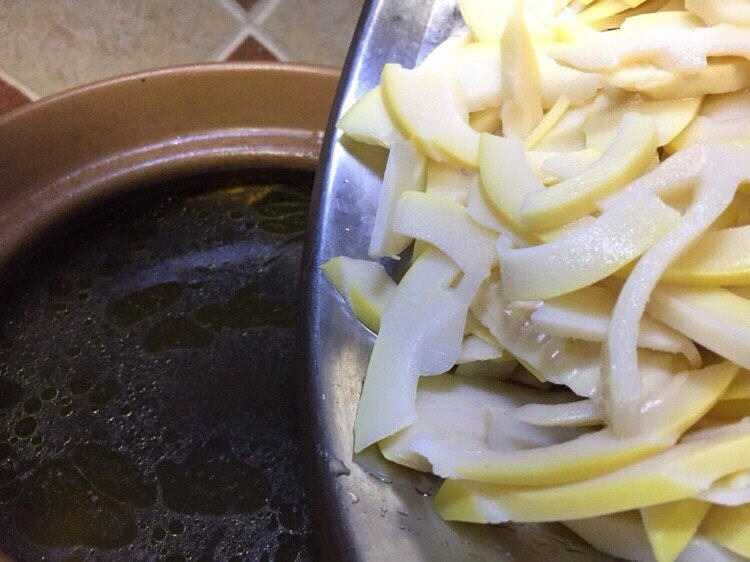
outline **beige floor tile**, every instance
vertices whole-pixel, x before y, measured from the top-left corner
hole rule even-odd
[[[287,56],[289,60],[341,66],[344,61],[364,0],[279,0],[270,0],[269,9],[258,10],[260,20],[255,22],[264,34],[274,42]]]
[[[0,68],[19,82],[44,95],[90,81],[130,71],[187,62],[210,60],[216,57],[241,28],[242,22],[213,0],[0,0]]]

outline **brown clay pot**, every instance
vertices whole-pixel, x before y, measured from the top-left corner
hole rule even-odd
[[[338,79],[338,70],[300,65],[235,63],[201,65],[155,70],[96,83],[47,98],[0,117],[0,275],[6,274],[14,264],[23,264],[13,273],[22,272],[35,262],[20,261],[36,250],[45,248],[59,229],[98,207],[117,204],[119,197],[149,190],[174,188],[182,177],[262,170],[261,176],[274,178],[290,171],[307,178],[314,172]],[[32,345],[23,357],[38,358],[52,370],[64,370],[66,360]],[[228,392],[250,394],[259,388],[248,389],[238,382],[248,373],[241,371],[210,379],[218,387],[229,379]],[[47,555],[61,559],[66,549],[45,540],[29,549],[28,560]],[[51,347],[62,346],[44,318],[31,327],[31,341],[51,340]],[[189,408],[176,392],[164,392],[159,398],[166,411],[183,412]],[[181,376],[201,375],[188,352],[173,355]],[[85,329],[87,333],[105,333],[104,303],[100,305],[99,324]],[[0,550],[27,559],[17,545],[0,544]],[[47,441],[58,428],[50,420],[45,428]],[[238,333],[233,335],[239,347],[247,346],[247,338]],[[30,302],[42,312],[46,310],[43,297]],[[157,365],[154,380],[170,376]],[[108,364],[103,369],[110,377],[118,368]],[[2,417],[9,424],[1,430],[11,431],[11,417]],[[129,355],[144,355],[135,345]],[[22,356],[22,350],[14,347],[11,352]],[[63,425],[84,422],[68,419]],[[0,551],[0,560],[12,560]],[[88,342],[86,332],[77,339]],[[108,342],[121,336],[105,336]],[[247,437],[243,431],[237,441]],[[263,350],[263,341],[255,346]]]
[[[338,78],[338,70],[300,65],[232,63],[199,65],[148,71],[77,88],[23,107],[0,118],[0,271],[5,271],[9,265],[52,229],[112,197],[141,189],[165,180],[193,174],[234,169],[265,168],[314,170]]]

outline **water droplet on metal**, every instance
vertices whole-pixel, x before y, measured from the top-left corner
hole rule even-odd
[[[366,471],[369,475],[386,484],[390,484],[393,483],[393,479],[387,475],[383,473],[376,470],[371,470]]]
[[[335,477],[346,476],[350,475],[351,473],[350,469],[339,459],[336,457],[332,457],[334,458],[329,459],[328,464],[330,473]]]

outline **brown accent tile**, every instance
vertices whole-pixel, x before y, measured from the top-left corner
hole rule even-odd
[[[245,24],[218,2],[205,0],[59,0],[53,2],[0,0],[0,69],[43,96],[86,82],[132,71],[175,64],[213,60]]]
[[[257,0],[235,0],[239,5],[245,9],[249,9],[254,6],[253,5],[257,3]]]
[[[4,113],[30,102],[31,100],[24,94],[11,85],[0,79],[0,114]],[[0,562],[2,562],[2,557],[0,557]]]
[[[267,49],[258,41],[252,37],[248,37],[225,59],[231,61],[274,61],[278,59]]]
[[[344,61],[364,0],[281,0],[271,13],[262,20],[255,22],[263,32],[276,45],[293,61],[316,63],[340,67]]]

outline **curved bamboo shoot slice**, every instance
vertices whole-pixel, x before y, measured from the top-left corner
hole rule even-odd
[[[556,101],[562,96],[568,97],[572,106],[582,106],[594,98],[599,90],[605,85],[605,78],[599,74],[584,72],[559,64],[546,53],[546,49],[537,49],[537,58],[541,79],[541,102],[543,108],[551,108]]]
[[[744,470],[726,476],[717,481],[706,491],[700,494],[698,498],[709,503],[728,506],[737,506],[750,503],[750,471]]]
[[[639,511],[634,510],[589,518],[566,521],[562,521],[563,524],[589,544],[599,551],[617,558],[642,562],[648,561],[653,562],[653,552],[646,533]]]
[[[708,232],[704,235],[663,274],[662,281],[706,286],[707,285],[749,285],[750,281],[750,226],[740,227]]]
[[[602,343],[605,338],[607,326],[618,295],[606,287],[587,287],[578,291],[547,300],[532,313],[531,320],[539,330],[552,335]],[[638,339],[638,346],[670,353],[681,353],[687,358],[693,368],[701,367],[701,356],[692,342],[675,330],[645,315],[641,320]]]
[[[540,151],[566,153],[585,149],[585,135],[582,128],[586,118],[591,109],[590,105],[581,107],[569,108],[554,127],[541,139],[536,148]]]
[[[750,301],[720,287],[711,288],[687,287],[672,285],[661,285],[654,290],[647,306],[649,313],[696,342],[745,368],[750,368]]]
[[[641,510],[641,514],[649,541],[652,547],[657,562],[673,562],[692,540],[705,516],[710,508],[710,504],[696,499],[689,498],[679,501],[648,507]]]
[[[604,413],[594,400],[587,399],[564,404],[555,405],[529,404],[520,407],[512,412],[513,416],[531,425],[548,426],[565,426],[582,427],[604,425]]]
[[[705,28],[692,28],[650,29],[634,32],[616,31],[587,36],[581,41],[563,45],[552,50],[550,54],[558,61],[583,71],[609,72],[630,61],[649,62],[668,70],[687,73],[698,71],[707,66],[707,57],[736,56],[750,58],[750,33],[747,29],[723,25]]]
[[[625,67],[617,70],[608,76],[609,84],[626,90],[643,93],[654,99],[671,99],[694,98],[712,94],[732,93],[750,86],[750,61],[739,57],[721,57],[710,61],[706,67],[695,73],[687,74],[674,73],[650,66],[642,65]]]
[[[368,252],[370,256],[374,258],[386,256],[391,257],[400,253],[412,242],[411,238],[393,231],[393,218],[400,195],[404,192],[409,190],[424,191],[426,178],[426,158],[419,153],[411,142],[396,143],[390,151],[380,192],[378,198],[378,205],[376,213]]]
[[[647,250],[679,221],[680,217],[678,213],[664,204],[653,194],[642,192],[623,198],[620,204],[607,209],[596,220],[565,237],[543,245],[528,248],[510,249],[498,244],[498,255],[502,273],[501,290],[504,296],[511,300],[545,299],[565,294],[592,284],[611,275]]]
[[[653,119],[634,113],[628,113],[624,115],[613,142],[603,153],[601,157],[579,175],[559,183],[549,188],[528,194],[525,198],[521,210],[521,217],[524,225],[530,230],[549,229],[569,223],[594,211],[599,200],[613,194],[643,173],[652,161],[657,147],[656,127]]]
[[[750,117],[746,116],[731,119],[721,120],[714,120],[708,117],[698,116],[675,138],[666,146],[667,150],[674,152],[687,147],[699,141],[713,139],[732,139],[745,138],[750,136]]]
[[[623,4],[622,0],[599,0],[596,5],[589,8],[587,10],[601,6],[608,7],[610,14],[600,14],[599,17],[591,18],[588,24],[591,28],[600,31],[604,31],[614,29],[620,27],[628,18],[635,17],[643,14],[670,10],[682,10],[684,7],[681,0],[648,0],[637,7],[622,11]]]
[[[325,275],[347,302],[355,315],[364,325],[374,332],[378,332],[382,315],[396,292],[397,286],[380,263],[339,256],[328,261],[321,268]]]
[[[639,415],[641,396],[641,385],[637,364],[637,334],[640,321],[650,296],[661,276],[686,248],[722,214],[733,200],[737,187],[746,177],[750,177],[750,147],[743,144],[720,144],[715,142],[695,146],[693,150],[683,151],[668,159],[669,168],[682,166],[685,170],[699,169],[693,178],[695,194],[692,204],[677,226],[668,232],[641,257],[623,286],[612,314],[602,355],[602,379],[608,416],[614,431],[621,436],[638,434],[639,429]],[[670,179],[673,184],[680,184],[684,179],[678,176]],[[661,177],[660,167],[652,173],[655,177]],[[637,181],[630,188],[637,190]],[[648,176],[641,181],[648,182]]]
[[[394,64],[385,64],[381,77],[381,86],[384,103],[389,114],[401,133],[416,144],[423,153],[435,160],[450,162],[469,169],[477,169],[478,157],[479,134],[471,128],[468,122],[468,108],[464,107],[458,94],[456,84],[451,76],[433,69],[420,69],[408,70]]]
[[[702,531],[709,538],[718,544],[746,558],[750,558],[750,505],[732,507],[716,505],[710,510],[704,521]]]
[[[518,139],[500,137],[482,133],[479,149],[480,186],[485,199],[499,219],[517,236],[535,242],[539,241],[538,237],[526,229],[522,223],[520,210],[526,195],[544,188],[534,175],[527,163],[523,146]]]
[[[580,19],[586,23],[593,24],[598,21],[607,19],[617,15],[630,9],[629,5],[621,0],[602,0],[589,6],[579,14]]]
[[[480,278],[476,286],[490,274],[490,270],[495,261],[494,245],[497,235],[471,219],[462,205],[439,196],[416,192],[404,192],[399,199],[393,219],[393,227],[395,231],[409,237],[425,241],[436,247],[448,256],[461,267],[467,277]]]
[[[570,105],[570,100],[565,96],[560,96],[553,105],[547,112],[537,126],[533,129],[524,142],[524,148],[529,151],[536,146],[539,142],[559,121]]]
[[[469,125],[475,130],[480,133],[485,133],[498,134],[501,129],[500,110],[496,107],[490,107],[488,108],[471,113],[469,117]]]
[[[589,397],[597,395],[599,391],[599,381],[598,360],[600,353],[600,346],[586,342],[577,342],[549,336],[534,329],[529,317],[534,308],[525,308],[500,298],[499,281],[489,280],[479,290],[471,306],[471,310],[479,321],[487,327],[500,344],[512,354],[540,379],[567,386],[580,396]]]
[[[582,480],[606,473],[668,448],[675,443],[679,435],[704,415],[717,401],[737,373],[738,368],[727,361],[701,370],[685,373],[673,378],[650,408],[643,408],[643,415],[650,430],[648,434],[630,438],[619,438],[608,428],[581,436],[571,441],[548,447],[514,452],[496,451],[486,448],[464,447],[425,439],[415,444],[413,449],[429,460],[436,474],[449,478],[518,486],[537,486]],[[571,519],[563,516],[557,519]]]
[[[646,535],[642,519],[638,511],[628,511],[604,516],[561,522],[567,527],[598,550],[616,557],[628,560],[647,561],[652,562],[654,558],[650,544]],[[742,562],[740,557],[717,545],[700,533],[694,537],[680,555],[679,562]]]
[[[638,96],[627,94],[615,99],[603,92],[594,103],[583,124],[583,128],[586,138],[586,147],[602,152],[608,148],[616,138],[624,115],[628,113],[637,113],[643,116],[652,118],[655,122],[657,134],[656,145],[661,146],[668,145],[695,119],[701,105],[702,98],[684,98],[664,100],[642,100]]]
[[[470,334],[463,339],[461,355],[456,360],[456,365],[479,361],[486,361],[504,359],[513,361],[514,358],[500,347],[491,344],[485,341],[476,335]]]
[[[458,203],[465,204],[467,199],[472,178],[471,174],[465,172],[457,166],[432,160],[428,160],[426,170],[426,176],[425,193],[432,195],[438,195],[449,199]]]
[[[578,151],[553,154],[547,154],[540,168],[545,172],[561,179],[569,179],[580,174],[592,165],[601,157],[601,153],[593,149],[583,149]]]
[[[726,120],[741,117],[747,114],[747,108],[750,103],[750,90],[742,90],[709,97],[703,101],[698,115],[718,121]]]
[[[539,400],[550,405],[567,398],[559,393],[549,393],[509,384],[483,377],[469,378],[445,374],[432,377],[422,377],[419,382],[416,400],[417,422],[398,433],[379,442],[379,447],[384,456],[391,461],[423,471],[430,471],[431,467],[425,458],[412,450],[413,443],[426,439],[466,445],[482,446],[488,440],[500,440],[503,447],[515,450],[527,446],[523,439],[514,438],[510,432],[498,435],[498,428],[493,428],[489,418],[512,410],[525,403]],[[530,428],[530,435],[525,436],[546,445],[551,444],[570,437],[570,431],[558,431],[551,429]]]
[[[415,403],[417,419],[414,424],[379,442],[379,449],[388,460],[419,470],[427,472],[432,468],[425,459],[411,450],[410,446],[416,439],[426,438],[480,444],[485,440],[487,428],[486,423],[487,410],[488,406],[511,408],[524,401],[512,386],[486,379],[467,379],[452,375],[445,374],[431,377],[422,377],[419,381]],[[454,412],[453,416],[445,416],[446,411]]]
[[[503,87],[500,62],[501,50],[498,43],[476,42],[462,46],[453,53],[448,68],[440,68],[439,71],[451,74],[454,78],[462,99],[470,113],[489,108],[498,108],[504,100],[505,94]]]
[[[722,400],[727,400],[750,399],[750,372],[743,369],[732,384],[727,390],[722,397]]]
[[[693,497],[709,487],[713,482],[729,473],[750,467],[750,424],[741,422],[733,427],[733,431],[710,436],[700,440],[681,443],[664,452],[608,474],[580,482],[540,488],[515,487],[479,482],[447,480],[435,498],[436,511],[446,520],[499,524],[509,521],[524,522],[543,522],[592,517],[652,506]],[[708,526],[710,538],[730,536],[714,531]]]
[[[658,12],[646,13],[632,16],[627,18],[619,27],[622,30],[631,31],[635,31],[656,28],[656,29],[675,28],[689,28],[704,27],[703,21],[698,17],[690,12],[682,11],[656,11]]]
[[[685,5],[686,9],[695,14],[705,21],[707,25],[713,25],[724,23],[746,27],[750,26],[750,6],[742,0],[686,0]]]
[[[502,83],[505,90],[506,101],[502,105],[501,116],[504,134],[508,136],[515,136],[522,139],[527,137],[542,119],[541,84],[540,72],[535,49],[525,22],[524,0],[512,0],[512,5],[501,41],[501,67]]]
[[[394,124],[385,107],[380,86],[376,86],[361,97],[338,121],[336,125],[343,133],[357,141],[389,148],[396,143],[406,141]]]
[[[511,2],[499,2],[496,0],[459,0],[458,5],[462,16],[467,25],[474,36],[478,41],[499,42],[503,34],[512,6]]]
[[[481,180],[477,177],[472,181],[467,202],[467,212],[472,219],[478,223],[498,233],[506,234],[510,236],[510,229],[499,220],[495,213],[488,203],[480,184]],[[513,241],[519,244],[523,244],[523,240],[515,236]]]
[[[381,328],[370,358],[354,425],[355,450],[359,451],[413,423],[416,419],[414,404],[418,379],[427,372],[418,357],[421,346],[430,343],[424,341],[427,330],[439,316],[449,314],[449,309],[457,305],[453,302],[455,294],[450,287],[460,273],[460,268],[449,258],[436,249],[429,249],[414,263],[403,278],[381,320]],[[447,358],[448,366],[436,373],[447,371],[459,355],[465,315],[464,311],[455,351],[450,349],[456,356]],[[466,303],[468,309],[469,297]]]

